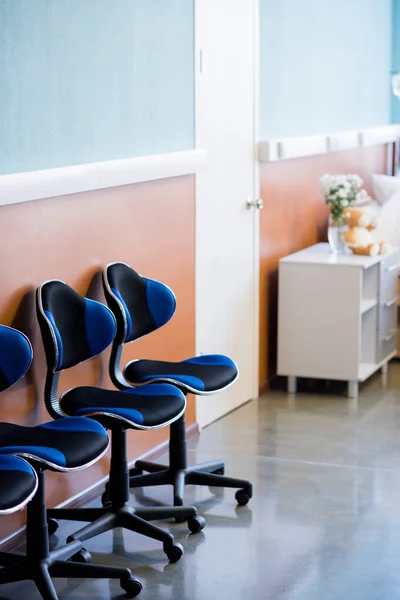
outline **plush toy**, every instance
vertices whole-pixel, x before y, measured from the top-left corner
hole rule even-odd
[[[384,254],[389,251],[389,245],[385,242],[377,242],[372,233],[377,227],[377,221],[370,215],[361,208],[349,208],[344,211],[344,217],[349,228],[344,234],[346,244],[353,253],[359,255],[376,256],[379,254]]]

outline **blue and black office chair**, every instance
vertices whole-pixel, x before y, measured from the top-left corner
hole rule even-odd
[[[22,509],[32,499],[36,492],[38,487],[38,478],[36,473],[32,466],[26,461],[19,457],[11,455],[0,455],[0,515],[7,515]]]
[[[195,507],[157,507],[133,508],[129,506],[129,474],[126,451],[126,429],[151,430],[169,425],[181,417],[185,410],[186,398],[176,387],[169,385],[160,385],[138,390],[132,389],[123,392],[86,386],[71,389],[59,398],[58,388],[60,372],[99,354],[111,344],[116,332],[116,323],[112,312],[103,304],[83,297],[58,279],[42,283],[37,292],[37,311],[45,349],[47,364],[47,375],[45,389],[45,404],[50,415],[57,420],[64,416],[86,416],[98,421],[111,431],[111,462],[108,493],[109,501],[103,508],[75,509],[55,509],[48,511],[49,517],[91,522],[68,539],[85,540],[116,527],[122,527],[163,542],[164,551],[172,563],[180,559],[183,553],[182,545],[175,543],[172,535],[147,521],[163,519],[187,520],[190,531],[196,533],[205,526],[204,518],[198,517]]]
[[[132,342],[160,328],[170,320],[175,312],[176,302],[173,292],[164,284],[141,276],[125,263],[117,262],[107,265],[103,272],[103,285],[107,302],[116,317],[117,325],[117,333],[113,342],[109,366],[110,376],[115,386],[120,390],[139,389],[152,389],[147,384],[159,385],[161,383],[173,384],[185,394],[191,393],[203,396],[211,395],[225,390],[235,382],[238,377],[237,365],[229,358],[219,355],[200,356],[176,362],[152,360],[132,360],[121,372],[121,361],[124,344]],[[252,496],[252,482],[224,476],[224,461],[214,461],[191,466],[187,465],[185,413],[170,426],[169,467],[146,461],[137,461],[131,473],[130,487],[150,486],[170,484],[174,487],[174,505],[182,505],[185,484],[238,488],[236,499],[239,505],[246,505]],[[142,471],[150,472],[143,476]]]
[[[9,423],[0,423],[0,479],[6,480],[6,485],[0,487],[0,513],[20,509],[27,501],[26,555],[0,553],[0,584],[31,580],[35,582],[44,600],[58,600],[51,577],[96,578],[106,578],[119,579],[122,587],[131,598],[137,596],[142,588],[140,582],[132,577],[130,569],[89,564],[91,556],[84,550],[81,541],[75,541],[50,552],[49,545],[45,495],[45,485],[44,472],[48,469],[53,471],[68,472],[84,469],[99,460],[107,450],[109,441],[106,431],[99,423],[81,418],[58,420],[33,427],[26,427]],[[32,361],[32,346],[24,334],[9,327],[0,326],[0,391],[7,389],[24,376]],[[22,460],[9,454],[25,458],[29,463]]]

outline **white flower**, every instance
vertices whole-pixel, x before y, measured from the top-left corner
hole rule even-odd
[[[329,195],[331,192],[333,186],[332,185],[332,176],[328,174],[324,174],[320,179],[320,187],[321,193],[325,196]]]
[[[341,205],[344,207],[348,206],[349,202],[347,199],[342,199],[341,201]]]
[[[353,188],[358,189],[362,187],[363,181],[357,174],[349,174],[348,176],[347,174],[347,179],[350,183]]]
[[[321,193],[329,203],[342,205],[342,200],[347,202],[342,206],[347,206],[350,202],[349,198],[356,196],[362,191],[364,199],[367,195],[366,191],[360,189],[363,183],[362,179],[356,174],[339,174],[333,175],[329,174],[325,174],[321,176],[319,181]]]

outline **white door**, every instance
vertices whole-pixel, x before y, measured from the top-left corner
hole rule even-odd
[[[246,205],[248,197],[254,202],[258,195],[257,182],[256,144],[258,83],[257,55],[258,27],[258,0],[196,0],[196,147],[207,149],[208,157],[207,169],[196,176],[196,336],[197,354],[219,353],[231,356],[239,366],[240,374],[238,382],[221,395],[197,398],[197,419],[200,426],[204,426],[258,395],[258,280],[259,258],[259,211]]]

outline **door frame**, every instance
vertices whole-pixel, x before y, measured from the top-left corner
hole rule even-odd
[[[253,3],[254,13],[254,64],[253,81],[254,89],[253,134],[254,140],[253,181],[254,199],[260,198],[260,174],[258,150],[260,113],[260,43],[259,39],[260,33],[260,0],[247,0],[248,4]],[[254,359],[252,383],[252,399],[257,398],[259,394],[259,332],[260,290],[260,211],[255,209],[255,216],[253,221],[254,263],[253,267],[254,279],[254,312],[253,319]],[[202,62],[201,47],[197,29],[198,15],[201,8],[202,0],[194,0],[194,58],[195,80],[195,148],[199,150],[197,130],[198,125],[197,118],[197,109],[199,82],[201,75]],[[231,5],[234,11],[234,0]],[[198,349],[196,339],[196,354]],[[194,281],[197,282],[197,274]]]

